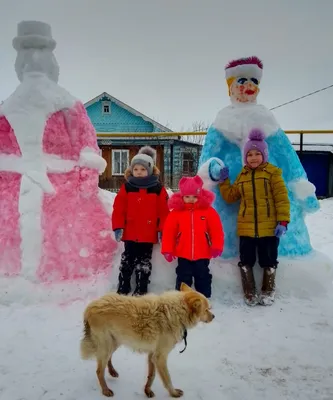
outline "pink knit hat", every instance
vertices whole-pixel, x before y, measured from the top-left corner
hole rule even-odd
[[[262,154],[263,158],[263,163],[266,163],[268,160],[268,149],[267,144],[265,140],[265,134],[259,129],[252,129],[249,134],[249,139],[246,143],[244,147],[244,164],[247,164],[247,153],[252,150],[256,150],[260,152]]]
[[[201,178],[197,175],[193,177],[184,177],[180,180],[179,185],[179,192],[172,195],[168,202],[170,210],[174,209],[177,210],[183,210],[185,205],[182,197],[192,195],[198,197],[198,201],[195,205],[199,208],[206,208],[210,206],[213,202],[215,198],[215,194],[203,188],[203,182]]]
[[[180,180],[179,185],[179,189],[182,196],[191,196],[189,195],[201,197],[200,196],[202,191],[203,186],[203,182],[201,178],[197,175],[193,177],[184,177]]]

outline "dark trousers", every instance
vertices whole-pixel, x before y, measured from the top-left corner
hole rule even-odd
[[[240,258],[240,266],[247,266],[252,267],[255,265],[257,252],[258,252],[258,259],[260,267],[265,268],[277,268],[278,263],[277,258],[278,258],[278,254],[279,238],[273,236],[257,238],[242,236],[241,235],[239,244]]]
[[[128,294],[131,290],[131,278],[134,270],[136,275],[136,288],[134,294],[143,294],[147,293],[148,285],[150,283],[149,278],[151,274],[152,266],[151,262],[153,246],[153,243],[145,243],[130,241],[126,241],[124,244],[125,249],[121,257],[120,271],[118,281],[118,293],[123,294]]]
[[[193,261],[186,259],[182,258],[178,258],[178,265],[176,269],[176,290],[179,290],[182,282],[186,284],[191,287],[194,279],[194,285],[196,290],[204,295],[208,298],[212,297],[211,296],[211,290],[212,276],[209,267],[210,259],[201,259]]]

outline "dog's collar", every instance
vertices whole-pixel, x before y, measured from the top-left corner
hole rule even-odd
[[[178,353],[182,353],[186,350],[187,346],[187,335],[188,333],[186,328],[184,327],[183,336],[182,340],[183,338],[184,342],[185,346],[183,350]]]

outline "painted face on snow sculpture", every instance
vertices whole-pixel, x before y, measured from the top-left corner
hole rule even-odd
[[[259,86],[262,75],[263,63],[256,57],[250,57],[232,61],[226,66],[226,78],[228,86],[230,99],[234,103],[255,103],[260,90]]]

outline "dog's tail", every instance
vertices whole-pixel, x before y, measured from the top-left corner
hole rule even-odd
[[[84,336],[81,341],[80,346],[81,358],[84,360],[90,359],[94,357],[96,353],[96,347],[92,339],[91,334],[91,328],[89,322],[86,320],[84,320]]]

